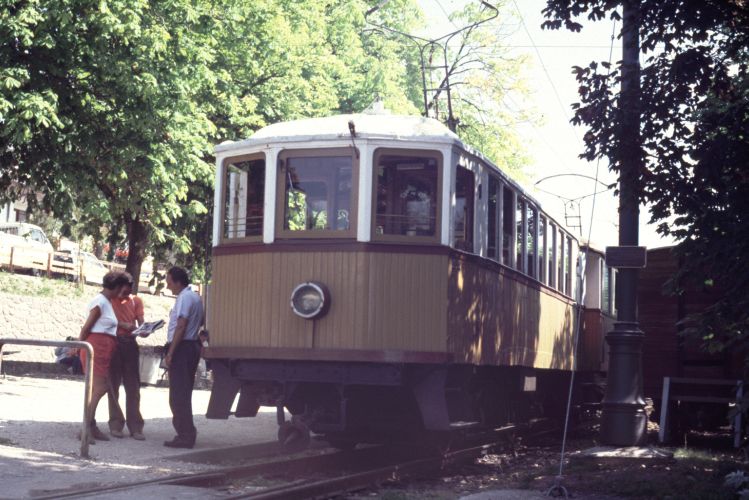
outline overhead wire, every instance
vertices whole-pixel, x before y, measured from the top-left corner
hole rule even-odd
[[[550,75],[547,69],[537,45],[536,44],[526,25],[523,15],[516,1],[517,0],[512,0],[514,6],[520,18],[521,24],[535,51],[541,66],[552,89],[557,102],[562,110],[564,116],[572,131],[575,137],[579,142],[580,138],[577,131],[571,123],[567,110],[562,101],[553,80]]]
[[[444,7],[441,3],[440,0],[435,0],[436,3],[449,22],[457,29],[459,28],[450,17],[450,16]]]

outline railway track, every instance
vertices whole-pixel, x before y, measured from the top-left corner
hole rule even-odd
[[[36,498],[42,500],[115,496],[125,492],[165,485],[191,486],[216,489],[216,498],[235,499],[275,499],[324,498],[363,489],[394,479],[401,480],[410,476],[435,474],[450,464],[476,458],[497,447],[506,446],[512,436],[527,431],[527,427],[508,426],[488,432],[463,437],[459,444],[448,450],[433,447],[379,445],[342,451],[326,448],[292,456],[278,456],[278,447],[268,443],[256,446],[256,456],[246,457],[242,460],[264,459],[260,462],[216,468],[210,471],[175,475],[161,478],[83,490],[61,492]],[[281,484],[261,488],[252,482],[258,478],[279,480]],[[233,459],[228,453],[227,460]]]

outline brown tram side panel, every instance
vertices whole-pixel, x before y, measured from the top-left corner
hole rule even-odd
[[[448,307],[448,331],[452,333],[448,340],[448,350],[457,362],[462,362],[487,365],[517,365],[540,368],[570,369],[572,365],[572,334],[574,323],[574,308],[571,301],[556,293],[550,291],[510,270],[472,258],[452,257],[449,264],[450,285]]]
[[[613,318],[603,314],[600,309],[585,309],[583,312],[583,324],[578,353],[577,369],[584,371],[605,371],[607,364],[607,352],[605,349],[605,336],[613,327]]]
[[[213,254],[214,284],[211,291],[211,347],[217,349],[233,348],[247,352],[253,348],[340,350],[386,350],[446,353],[454,362],[522,365],[531,367],[567,369],[571,367],[574,308],[570,300],[510,270],[481,259],[469,258],[447,251],[425,254],[389,251],[381,252],[359,249],[338,252],[290,250],[281,253],[265,252]],[[290,312],[288,298],[295,284],[309,280],[318,280],[328,284],[332,295],[332,306],[327,316],[315,322],[303,320]]]

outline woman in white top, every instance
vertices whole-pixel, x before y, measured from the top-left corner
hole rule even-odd
[[[103,290],[97,294],[88,306],[89,315],[81,330],[79,340],[88,342],[93,346],[94,357],[92,382],[92,397],[89,408],[89,415],[91,430],[90,437],[106,441],[110,439],[95,425],[96,410],[99,400],[109,391],[109,368],[112,355],[116,347],[116,335],[118,322],[111,304],[111,300],[119,295],[121,288],[128,283],[128,278],[124,273],[117,271],[112,271],[103,276]],[[86,353],[84,349],[81,356],[84,370],[87,366]]]

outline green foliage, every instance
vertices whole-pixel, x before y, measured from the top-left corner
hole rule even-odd
[[[523,178],[522,168],[528,163],[527,153],[516,131],[515,123],[538,120],[534,110],[529,108],[521,109],[514,103],[523,101],[528,91],[524,77],[523,67],[528,65],[527,57],[512,55],[509,49],[503,46],[503,39],[508,36],[508,26],[517,21],[510,12],[510,2],[501,1],[494,4],[500,11],[499,17],[460,35],[460,42],[451,50],[454,69],[451,79],[455,113],[460,121],[458,131],[464,141],[476,148],[503,169],[517,178]],[[455,25],[464,26],[488,16],[478,2],[466,4],[463,10],[451,16]]]
[[[146,252],[189,267],[205,276],[210,245],[213,171],[213,144],[245,138],[264,125],[288,119],[363,111],[378,97],[395,113],[417,114],[421,106],[421,78],[415,52],[400,39],[380,35],[367,27],[364,14],[372,4],[361,0],[310,1],[274,0],[169,0],[158,2],[146,0],[0,0],[0,198],[14,198],[25,188],[44,196],[31,198],[32,210],[52,212],[63,222],[62,233],[73,236],[85,232],[116,245],[124,235],[130,250],[127,269],[137,275]],[[505,130],[506,119],[480,124],[465,112],[466,138],[505,165],[519,164],[515,138]],[[420,22],[420,12],[414,0],[392,0],[377,12],[389,26],[408,31]],[[488,83],[480,82],[483,91],[509,82],[517,66],[501,66],[498,58],[484,69],[484,76],[505,72]]]
[[[249,3],[234,0],[158,2],[114,0],[93,3],[83,0],[3,0],[0,16],[0,112],[0,186],[9,199],[26,187],[44,195],[41,209],[52,211],[65,221],[78,214],[70,224],[82,225],[103,238],[117,235],[106,227],[125,223],[134,260],[142,259],[147,246],[178,261],[205,265],[207,242],[211,224],[207,219],[212,193],[212,146],[218,141],[244,138],[263,125],[285,119],[361,110],[379,94],[400,111],[414,111],[401,89],[413,78],[400,63],[399,47],[391,41],[363,35],[365,3],[350,0],[336,3],[267,0]],[[388,8],[394,17],[403,16],[411,2],[400,2],[396,8]]]
[[[745,2],[661,2],[641,1],[642,99],[640,103],[643,169],[637,179],[640,199],[650,202],[652,220],[660,223],[659,232],[679,239],[677,251],[683,258],[684,266],[674,280],[676,293],[680,293],[685,287],[709,290],[715,298],[715,304],[685,325],[689,332],[702,338],[711,349],[746,348],[749,317],[749,182],[747,159],[749,154],[749,5]],[[620,67],[608,68],[606,63],[593,63],[575,68],[582,101],[576,105],[574,123],[587,125],[586,146],[582,156],[589,159],[607,156],[613,169],[618,171],[624,154],[620,149],[621,107],[617,90],[621,77]],[[576,32],[582,27],[577,18],[586,14],[589,19],[619,18],[617,1],[593,0],[572,3],[561,0],[549,0],[545,11],[548,28],[566,27]]]
[[[488,19],[494,12],[478,2],[468,2],[459,10],[450,15],[451,29],[470,27],[451,38],[447,53],[447,74],[451,90],[453,114],[458,120],[457,133],[463,141],[478,150],[504,170],[518,178],[522,176],[522,168],[529,160],[515,127],[518,122],[535,120],[535,111],[528,109],[518,109],[514,102],[521,101],[527,92],[522,67],[528,63],[525,57],[512,55],[509,49],[503,46],[503,39],[509,35],[508,27],[512,19],[509,2],[495,2],[500,14],[496,19],[474,26],[476,22]],[[434,46],[425,50],[426,78],[428,89],[444,87],[446,72],[442,66],[444,54]],[[445,92],[426,92],[431,116],[436,116],[444,122],[449,118]],[[417,45],[401,35],[391,33],[387,37],[399,40],[409,48],[413,58],[412,66],[420,65]],[[378,10],[376,23],[393,29],[399,28],[388,23]],[[412,101],[419,104],[419,109],[423,112],[423,94],[412,95]],[[431,38],[448,34],[431,32],[421,36]],[[423,85],[419,82],[413,85],[421,91]],[[446,38],[439,43],[446,43]]]

